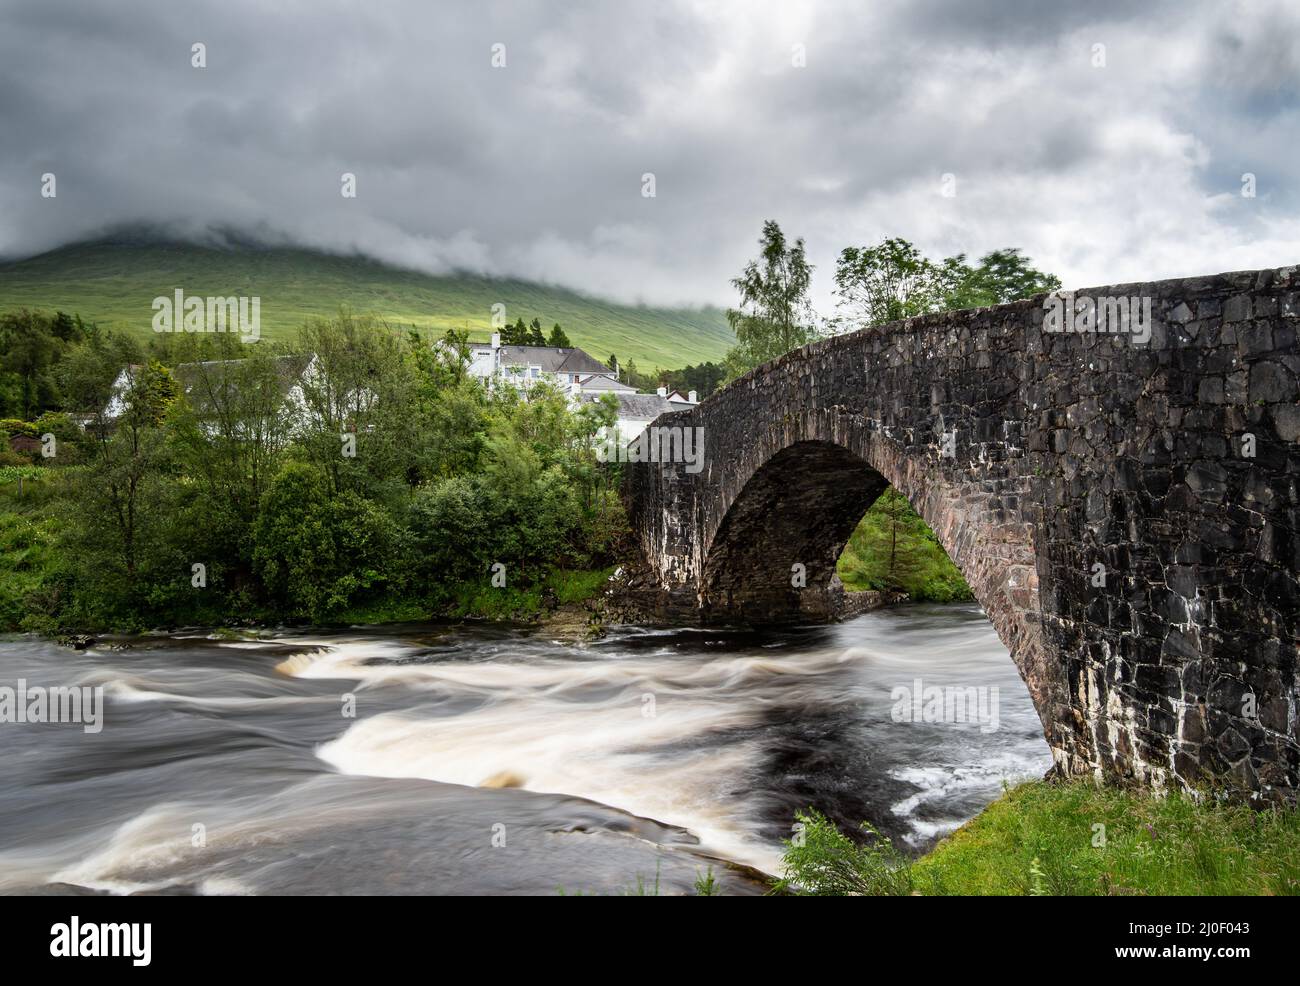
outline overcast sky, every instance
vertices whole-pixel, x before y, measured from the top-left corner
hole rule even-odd
[[[1300,262],[1300,4],[1259,2],[912,2],[496,3],[475,0],[152,1],[0,0],[0,255],[25,256],[129,222],[149,221],[194,236],[213,226],[331,250],[354,250],[431,272],[460,268],[556,282],[625,301],[728,304],[731,278],[754,252],[764,218],[807,240],[819,309],[829,309],[833,261],[840,248],[902,235],[936,256],[1017,246],[1073,287]],[[40,197],[42,173],[57,174],[57,199]],[[341,197],[341,173],[357,175],[357,198]],[[206,44],[207,68],[191,67],[193,43]],[[1256,175],[1256,198],[1241,196],[1243,172]],[[655,198],[642,196],[642,174],[655,175]],[[493,45],[505,45],[505,68],[492,67]],[[955,175],[955,196],[943,195],[943,174]]]

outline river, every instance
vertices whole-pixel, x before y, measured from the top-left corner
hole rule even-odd
[[[104,716],[98,733],[75,723],[0,722],[0,892],[273,894],[626,893],[642,886],[666,893],[690,892],[696,876],[712,868],[724,893],[763,893],[756,871],[775,873],[796,810],[814,804],[844,827],[869,820],[910,852],[920,852],[999,795],[1004,781],[1041,776],[1051,763],[1036,714],[1005,649],[977,606],[900,605],[841,624],[756,632],[623,627],[592,643],[561,639],[546,629],[494,625],[412,626],[275,632],[254,640],[228,640],[197,632],[115,638],[78,653],[34,637],[0,637],[0,686],[103,686]],[[903,721],[914,708],[896,690],[930,686],[982,688],[997,716],[977,722]]]

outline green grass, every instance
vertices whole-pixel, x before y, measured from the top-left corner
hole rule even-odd
[[[456,618],[476,618],[498,620],[529,620],[540,616],[546,608],[545,601],[549,596],[559,606],[583,602],[599,594],[612,574],[614,568],[580,571],[556,570],[551,572],[539,583],[526,587],[494,587],[487,583],[454,586],[450,603],[445,607],[444,614]]]
[[[439,335],[449,328],[470,330],[477,341],[490,337],[491,305],[505,303],[508,320],[540,318],[546,331],[559,321],[573,343],[604,362],[613,352],[625,364],[631,358],[641,371],[720,360],[734,340],[720,309],[666,309],[617,304],[555,286],[462,274],[437,276],[396,268],[355,256],[339,256],[298,249],[241,247],[229,249],[124,241],[74,245],[20,261],[0,264],[0,311],[22,308],[60,310],[144,337],[151,335],[152,299],[180,288],[193,295],[244,295],[261,297],[261,330],[264,338],[291,338],[306,317],[333,315],[341,305]]]
[[[1147,792],[1102,788],[1086,782],[1057,783],[1031,782],[1012,789],[921,859],[907,865],[890,851],[868,851],[825,827],[830,825],[813,814],[804,847],[790,847],[785,856],[787,878],[812,893],[836,892],[847,886],[881,894],[913,892],[927,895],[1293,895],[1300,893],[1300,811],[1262,810],[1174,794],[1161,798]]]
[[[52,495],[50,478],[40,466],[0,467],[0,629],[51,630],[53,626],[48,617],[49,606],[41,605],[56,590],[55,586],[59,573],[58,554],[55,545],[59,524],[46,506]],[[23,479],[23,494],[18,496],[18,477]]]

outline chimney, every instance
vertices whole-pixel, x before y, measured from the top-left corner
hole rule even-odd
[[[688,399],[691,404],[698,404],[697,391],[691,390],[688,395]]]
[[[657,393],[661,398],[667,398],[667,388],[662,386],[658,388]]]
[[[499,332],[494,332],[491,336],[491,345],[494,350],[499,349],[501,345],[501,336]]]

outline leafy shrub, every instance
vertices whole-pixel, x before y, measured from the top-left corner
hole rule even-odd
[[[0,437],[7,438],[17,435],[23,435],[29,437],[36,437],[39,433],[35,424],[14,418],[0,419]]]
[[[911,868],[907,860],[875,829],[864,821],[862,828],[866,837],[862,844],[855,843],[819,812],[810,808],[806,813],[796,813],[796,819],[802,826],[802,840],[787,840],[783,861],[782,879],[776,885],[777,890],[817,896],[898,896],[910,894],[912,888]]]
[[[471,581],[486,578],[495,563],[505,564],[512,579],[537,575],[541,569],[570,555],[582,526],[582,514],[572,487],[558,467],[540,472],[534,480],[506,485],[486,473],[441,480],[417,493],[410,512],[409,523],[425,577],[433,581]]]
[[[330,496],[324,478],[313,466],[291,462],[276,477],[262,499],[254,531],[254,564],[268,591],[295,614],[320,619],[339,609],[356,604],[363,594],[387,584],[400,536],[393,520],[381,506],[347,490]]]

